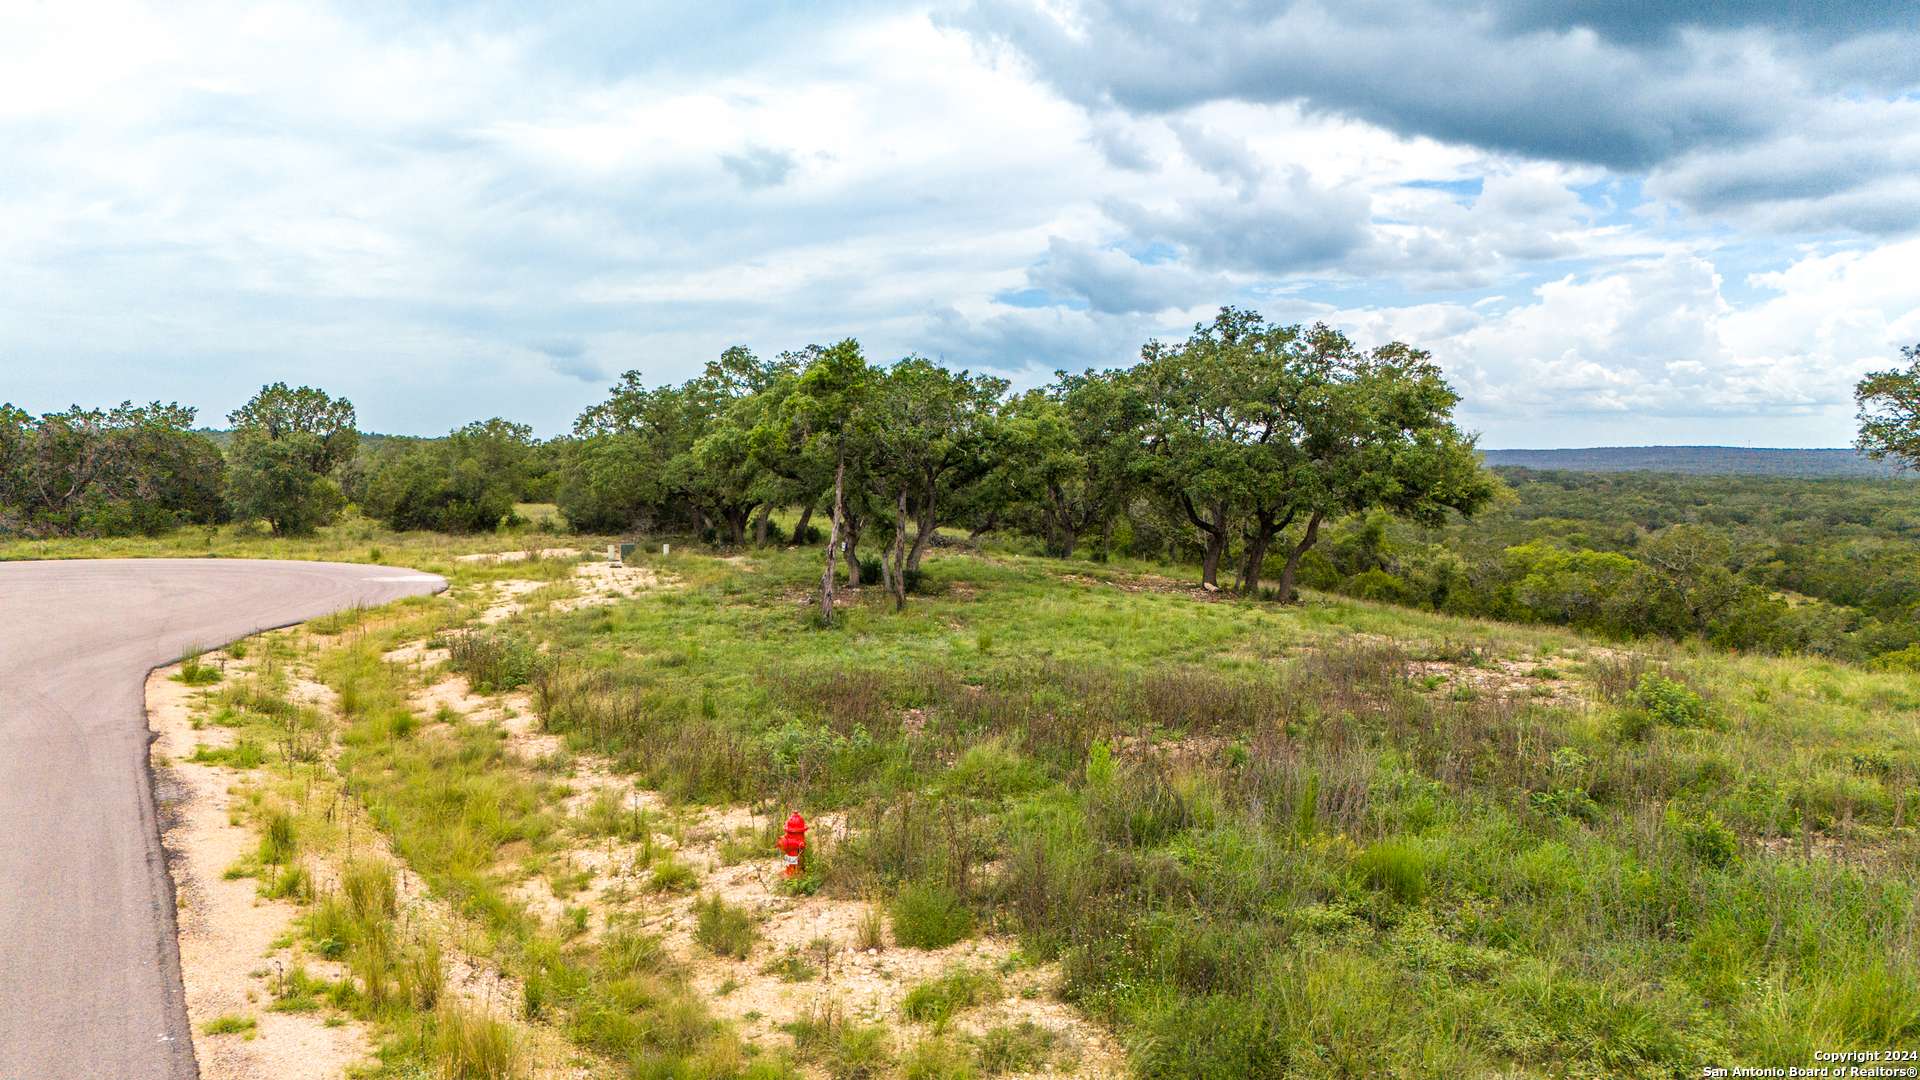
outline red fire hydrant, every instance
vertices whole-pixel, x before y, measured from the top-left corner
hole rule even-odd
[[[787,820],[784,834],[776,844],[785,857],[784,876],[790,878],[799,877],[801,854],[806,847],[805,834],[807,826],[801,814],[796,811]]]

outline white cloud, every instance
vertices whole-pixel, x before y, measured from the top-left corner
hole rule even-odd
[[[1363,331],[1429,343],[1460,374],[1471,412],[1497,431],[1522,431],[1533,415],[1620,417],[1687,409],[1760,423],[1818,414],[1826,443],[1845,438],[1845,418],[1831,411],[1859,369],[1914,337],[1913,241],[1863,239],[1790,258],[1789,241],[1765,241],[1740,264],[1785,267],[1735,283],[1765,295],[1729,301],[1721,223],[1822,233],[1902,206],[1916,166],[1914,103],[1827,103],[1807,123],[1741,146],[1691,142],[1643,177],[1411,134],[1295,100],[1203,93],[1151,112],[1070,100],[1036,64],[915,8],[765,11],[751,5],[659,10],[357,7],[287,0],[268,5],[14,5],[0,11],[0,394],[41,408],[133,398],[181,398],[217,418],[271,378],[314,382],[354,397],[368,426],[426,433],[503,412],[561,431],[608,372],[638,366],[657,379],[681,378],[733,342],[769,351],[855,334],[879,357],[914,351],[1013,372],[1127,363],[1147,336],[1178,336],[1219,303],[1254,304],[1283,319],[1334,315]],[[1087,5],[1061,1],[1036,16],[1070,48],[1110,33]],[[1635,217],[1593,198],[1594,185],[1641,179],[1656,200]],[[1660,74],[1573,30],[1552,38],[1556,50]],[[1709,62],[1803,78],[1766,48]],[[1034,287],[1064,299],[1062,306],[1028,309],[992,299]],[[1757,173],[1796,187],[1736,198]],[[1866,177],[1834,185],[1821,160]],[[1651,88],[1652,99],[1680,101],[1685,87]]]

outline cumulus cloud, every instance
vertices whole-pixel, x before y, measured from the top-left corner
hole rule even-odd
[[[1434,2],[1326,4],[1309,0],[1255,8],[1229,3],[1170,5],[1139,0],[1091,0],[1062,4],[1025,0],[977,0],[953,16],[954,23],[1021,54],[1063,94],[1092,108],[1171,116],[1208,102],[1296,103],[1307,109],[1360,119],[1410,137],[1423,136],[1531,158],[1645,172],[1693,155],[1737,152],[1720,160],[1723,171],[1739,163],[1738,151],[1825,123],[1830,112],[1854,104],[1862,113],[1911,108],[1908,96],[1920,82],[1909,58],[1920,39],[1909,4],[1875,3],[1834,8],[1826,4],[1599,5],[1561,0],[1502,0],[1474,7]],[[1874,183],[1911,169],[1895,161],[1862,157],[1818,170],[1830,194],[1849,193],[1824,208],[1839,226],[1879,233],[1893,215]],[[1766,183],[1769,169],[1757,161],[1734,186],[1735,206]],[[1730,205],[1696,184],[1694,208],[1714,212]]]
[[[1608,431],[1620,442],[1659,441],[1641,437],[1665,420],[1710,421],[1705,430],[1765,445],[1805,437],[1804,432],[1843,430],[1852,382],[1866,370],[1890,363],[1900,344],[1920,339],[1920,279],[1901,271],[1920,256],[1920,240],[1909,240],[1872,251],[1806,256],[1781,270],[1755,274],[1746,284],[1768,295],[1744,306],[1727,299],[1727,284],[1710,261],[1696,256],[1670,255],[1543,283],[1522,303],[1476,308],[1453,304],[1335,311],[1322,316],[1368,341],[1411,339],[1432,349],[1464,393],[1469,418],[1497,429],[1538,431],[1551,446],[1601,440]]]
[[[1034,381],[1053,369],[1129,363],[1147,337],[1178,337],[1223,302],[1258,307],[1277,319],[1325,318],[1434,346],[1499,444],[1551,414],[1558,436],[1694,408],[1728,424],[1813,423],[1794,439],[1842,442],[1850,375],[1915,337],[1912,232],[1920,217],[1920,103],[1913,99],[1912,29],[1880,13],[1820,22],[1796,5],[1672,5],[1631,18],[1576,3],[1167,5],[1134,0],[981,1],[958,8],[843,2],[787,8],[735,3],[634,11],[605,1],[567,7],[214,3],[186,8],[106,0],[97,4],[0,7],[0,370],[9,396],[36,407],[136,398],[183,399],[218,417],[272,378],[315,383],[351,396],[372,428],[426,433],[502,413],[560,432],[616,369],[679,380],[735,342],[766,352],[856,334],[877,358],[917,352]]]
[[[1224,295],[1231,289],[1220,277],[1202,274],[1176,263],[1144,263],[1122,251],[1051,236],[1046,257],[1028,273],[1030,285],[1047,293],[1082,298],[1094,312],[1117,315],[1158,312],[1205,302],[1209,297]]]

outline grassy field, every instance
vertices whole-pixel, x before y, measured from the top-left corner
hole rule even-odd
[[[448,663],[480,690],[528,692],[542,729],[677,804],[843,815],[849,835],[815,850],[800,891],[877,902],[898,944],[1015,937],[1023,963],[1053,965],[1058,995],[1115,1032],[1138,1076],[1678,1076],[1708,1065],[1809,1065],[1815,1051],[1913,1046],[1920,1037],[1920,907],[1916,903],[1920,683],[1910,676],[1792,658],[1749,658],[1681,645],[1604,646],[1561,631],[1477,622],[1319,596],[1296,608],[1224,599],[1147,571],[1002,553],[936,554],[903,615],[870,589],[835,630],[818,630],[805,600],[819,570],[815,552],[769,552],[727,560],[684,553],[644,562],[674,586],[575,611],[540,602],[483,629],[457,595],[342,620],[317,669],[343,702],[339,774],[410,866],[482,927],[493,952],[526,983],[525,1012],[557,1017],[574,1043],[636,1075],[984,1075],[1006,1070],[987,1042],[795,1029],[790,1054],[744,1048],[640,938],[554,927],[517,900],[507,863],[535,859],[569,829],[549,777],[502,767],[500,739],[480,731],[424,739],[405,693],[418,674],[381,657],[400,642],[458,633]],[[5,544],[0,557],[193,553],[386,560],[450,574],[460,586],[510,578],[562,582],[570,562],[459,563],[457,554],[520,540],[450,541],[346,525],[315,541],[281,542],[216,533],[125,544]],[[904,1017],[967,1007],[967,976],[926,988]],[[718,904],[709,930],[716,952],[752,947]]]

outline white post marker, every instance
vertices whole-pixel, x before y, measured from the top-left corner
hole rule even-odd
[[[663,543],[662,548],[662,555],[669,555],[671,546],[670,543]]]

